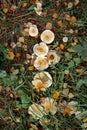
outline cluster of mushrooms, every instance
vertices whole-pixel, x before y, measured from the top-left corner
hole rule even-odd
[[[32,57],[34,61],[34,67],[39,71],[34,77],[32,83],[34,89],[39,92],[44,91],[48,90],[46,89],[49,88],[52,84],[52,77],[49,72],[43,70],[46,70],[52,62],[56,64],[57,63],[60,61],[60,57],[55,50],[50,50],[48,46],[48,44],[51,44],[54,40],[55,36],[53,32],[54,31],[52,31],[48,29],[47,29],[43,31],[40,36],[41,42],[37,44],[35,44],[33,48],[33,52]],[[42,98],[41,103],[42,104],[33,103],[30,107],[29,105],[28,112],[31,116],[32,115],[33,118],[38,119],[42,118],[44,115],[50,112],[53,116],[57,111],[57,102],[52,98],[46,97],[48,98]],[[38,37],[39,32],[37,26],[29,22],[25,25],[26,27],[23,31],[23,33],[25,36]]]

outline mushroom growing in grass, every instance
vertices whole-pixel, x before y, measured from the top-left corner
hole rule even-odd
[[[29,29],[27,28],[25,28],[22,33],[23,33],[24,36],[29,36]]]
[[[51,86],[52,84],[52,78],[50,74],[48,74],[50,73],[45,71],[43,72],[38,73],[34,76],[34,80],[38,80],[37,79],[41,80],[44,85],[45,85],[45,89]]]
[[[39,119],[42,118],[45,114],[45,113],[42,106],[38,104],[34,103],[30,106],[29,106],[28,110],[28,114],[33,115],[31,116],[35,119]]]
[[[35,80],[33,80],[32,83],[34,87],[35,90],[39,92],[41,91],[45,91],[45,89],[46,89],[44,84],[41,80],[37,79]]]
[[[34,67],[38,70],[44,70],[48,68],[49,67],[49,63],[48,62],[47,57],[42,56],[38,56],[35,60],[34,63]]]
[[[39,32],[38,31],[38,30],[37,26],[31,26],[29,29],[29,35],[32,37],[37,37]]]
[[[39,15],[43,14],[42,13],[42,3],[36,1],[37,7],[34,7],[35,12]]]
[[[41,36],[41,40],[46,43],[49,44],[53,42],[55,37],[54,33],[50,30],[46,30],[42,32]]]
[[[51,62],[55,63],[58,63],[60,60],[60,56],[57,54],[55,50],[50,50],[47,56],[47,58],[50,64]]]
[[[50,98],[46,97],[48,98],[43,98],[42,102],[41,103],[42,107],[43,106],[45,112],[47,113],[51,113],[53,116],[57,111],[57,102],[52,98]]]
[[[35,44],[33,48],[34,54],[36,54],[38,56],[46,56],[48,52],[49,49],[47,45],[43,42],[39,43],[41,44]]]

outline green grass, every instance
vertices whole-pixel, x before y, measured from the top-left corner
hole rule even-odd
[[[44,0],[43,3],[43,12],[45,12],[44,16],[38,16],[34,11],[32,4],[28,0],[24,1],[29,3],[23,10],[21,6],[23,1],[19,1],[19,3],[15,3],[18,7],[17,11],[14,15],[12,12],[4,13],[2,7],[0,7],[0,14],[4,14],[0,16],[0,24],[1,28],[0,41],[1,45],[0,46],[0,126],[0,130],[46,130],[86,130],[87,128],[84,126],[84,118],[87,118],[87,44],[86,46],[87,41],[87,37],[86,33],[87,31],[86,27],[87,15],[86,2],[83,0],[81,0],[77,6],[74,5],[74,1],[72,0],[73,6],[70,10],[65,5],[65,0],[63,0],[57,7],[56,1],[52,4],[51,0],[48,1]],[[52,31],[53,31],[55,35],[55,39],[53,43],[49,45],[49,49],[56,50],[58,55],[61,57],[59,63],[55,64],[52,63],[46,71],[50,73],[52,77],[52,85],[46,91],[38,92],[34,89],[32,82],[33,78],[39,71],[36,69],[29,70],[28,66],[33,66],[31,57],[28,64],[25,64],[26,58],[26,54],[32,55],[33,51],[33,46],[41,41],[40,36],[41,32],[45,30],[45,27],[48,21],[53,25]],[[55,90],[59,92],[60,94],[57,100],[56,99],[57,105],[57,112],[53,115],[50,113],[46,114],[42,119],[35,120],[32,116],[28,114],[28,108],[34,103],[41,104],[41,98],[45,98],[48,97],[52,98]],[[24,23],[31,22],[34,24],[36,24],[39,30],[39,34],[38,38],[34,38],[25,36],[21,33],[24,28]],[[64,114],[64,110],[68,107],[68,103],[72,101],[77,102],[76,109],[75,113],[71,114],[71,116],[69,112]],[[22,47],[18,47],[12,48],[11,43],[13,42],[18,43],[18,38],[22,36],[25,40],[23,44],[22,42]],[[65,14],[69,14],[76,17],[76,22],[71,25],[69,21],[65,20]],[[11,61],[8,57],[8,52],[11,51],[15,54],[15,58]],[[62,27],[58,27],[57,23],[60,19],[63,23]],[[68,37],[68,42],[64,43],[62,39],[66,36]],[[58,14],[58,18],[53,18],[54,13]],[[67,33],[67,30],[69,30],[72,29],[74,33]],[[64,50],[60,49],[61,42],[64,46]],[[79,119],[75,114],[80,110]],[[27,51],[24,50],[23,45],[27,45]],[[5,33],[2,33],[3,29],[4,26],[6,26]],[[69,93],[73,94],[73,97],[69,98]],[[68,94],[64,93],[65,89],[69,91]],[[70,44],[76,42],[75,47]],[[7,16],[5,20],[3,20],[3,16]],[[43,120],[43,126],[39,121]],[[17,57],[17,53],[21,54]],[[48,122],[44,122],[45,118]],[[12,33],[14,30],[14,36]],[[85,122],[87,125],[87,120]],[[6,47],[6,43],[8,43],[7,45]]]

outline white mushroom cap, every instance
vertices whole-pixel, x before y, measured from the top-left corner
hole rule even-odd
[[[64,36],[66,37],[63,37],[62,41],[63,39],[63,42],[67,42],[68,41],[68,37]]]
[[[38,34],[38,28],[34,26],[31,26],[29,29],[29,35],[32,37],[36,37]]]
[[[45,87],[46,88],[50,87],[52,84],[52,78],[50,74],[48,72],[44,71],[44,72],[37,73],[34,77],[34,80],[38,79],[42,81],[44,83]]]
[[[39,56],[39,58],[38,56],[34,62],[34,67],[38,70],[43,70],[48,68],[49,67],[49,63],[48,62],[47,57]]]
[[[42,32],[41,36],[41,40],[46,43],[49,44],[53,42],[55,37],[54,33],[50,30],[46,30]]]
[[[41,44],[35,44],[33,48],[34,54],[36,54],[38,56],[46,56],[48,52],[49,49],[47,45],[43,42],[39,43]]]
[[[25,36],[29,36],[29,29],[27,28],[26,27],[23,31],[23,35]]]
[[[33,86],[34,84],[34,90],[35,88],[38,92],[41,91],[45,91],[46,89],[44,84],[40,79],[36,79],[32,81]]]
[[[43,14],[42,13],[42,3],[38,2],[36,2],[37,6],[37,7],[34,8],[35,12],[39,15]]]
[[[28,114],[33,115],[31,116],[35,119],[39,119],[42,118],[45,113],[42,106],[38,104],[34,103],[30,106],[29,106],[28,110]]]
[[[44,99],[41,104],[43,107],[46,113],[50,113],[49,112],[53,115],[57,112],[57,102],[52,98],[47,98],[49,97],[45,98]]]
[[[58,63],[60,61],[60,57],[56,52],[55,50],[50,50],[47,56],[49,63],[54,62],[54,63]]]

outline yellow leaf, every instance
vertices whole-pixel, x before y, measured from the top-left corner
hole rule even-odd
[[[34,65],[33,67],[32,65],[28,67],[29,72],[30,71],[33,71],[34,69]]]
[[[56,99],[58,99],[60,94],[59,92],[55,90],[53,94],[53,98]]]
[[[65,19],[68,21],[70,21],[71,17],[69,14],[65,14]]]
[[[3,12],[6,14],[9,10],[6,6],[4,9],[3,7]]]
[[[24,8],[26,7],[28,3],[26,2],[25,1],[22,5],[23,9]]]
[[[8,52],[9,60],[13,60],[15,56],[13,52]]]
[[[71,110],[71,109],[67,107],[65,107],[63,115],[65,116],[66,115],[72,115],[70,114]]]
[[[77,68],[76,71],[78,73],[82,73],[83,71],[83,69],[81,68]]]
[[[59,46],[60,49],[63,50],[64,50],[65,46],[61,43]]]
[[[62,21],[60,19],[57,23],[59,27],[62,27]]]
[[[84,123],[87,123],[87,118],[86,116],[83,120]]]

